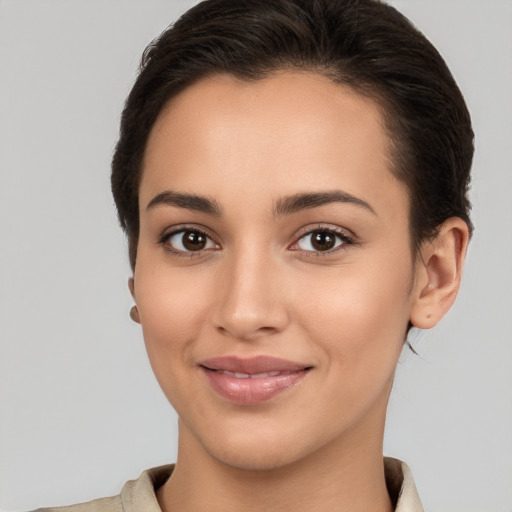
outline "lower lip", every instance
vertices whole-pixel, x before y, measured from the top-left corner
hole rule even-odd
[[[203,372],[206,376],[210,384],[215,391],[224,398],[232,402],[245,405],[259,404],[272,398],[297,385],[304,377],[308,370],[304,370],[296,371],[276,376],[272,376],[259,378],[237,378],[223,373],[219,371],[212,370],[202,367]]]

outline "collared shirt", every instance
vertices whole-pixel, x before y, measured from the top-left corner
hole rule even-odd
[[[386,482],[390,496],[396,501],[396,505],[395,512],[423,512],[423,510],[411,472],[407,464],[397,459],[386,457],[384,458]]]
[[[106,498],[102,498],[85,503],[66,507],[40,509],[34,512],[162,512],[158,503],[155,490],[164,484],[174,470],[174,465],[167,465],[144,471],[138,479],[129,481],[123,486],[120,495]],[[395,459],[386,457],[384,461],[387,487],[391,497],[396,501],[395,512],[424,512],[409,468],[405,463]]]

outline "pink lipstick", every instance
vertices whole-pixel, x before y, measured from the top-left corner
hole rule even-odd
[[[260,403],[270,399],[295,385],[302,380],[311,367],[307,365],[268,356],[259,356],[245,359],[234,356],[212,358],[202,361],[199,365],[214,390],[223,397],[232,402],[248,405]]]

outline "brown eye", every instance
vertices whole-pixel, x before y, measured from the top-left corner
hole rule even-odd
[[[172,234],[168,237],[166,242],[172,250],[179,252],[195,252],[203,250],[216,248],[218,246],[204,233],[198,230],[186,229]]]
[[[322,229],[313,231],[301,237],[297,244],[299,248],[304,251],[323,252],[329,251],[338,247],[348,242],[347,238],[331,230]]]
[[[205,248],[207,242],[207,238],[203,234],[196,232],[185,232],[182,236],[182,241],[183,245],[187,250],[192,251],[201,250]]]

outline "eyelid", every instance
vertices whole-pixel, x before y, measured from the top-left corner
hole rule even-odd
[[[202,255],[206,252],[210,252],[221,248],[221,244],[217,241],[217,237],[212,235],[206,227],[199,225],[182,224],[166,228],[158,238],[157,243],[162,246],[165,250],[174,255],[189,257],[197,257]],[[186,251],[174,248],[166,244],[173,236],[187,231],[194,232],[204,236],[214,243],[216,247],[214,248],[201,249],[196,251]]]
[[[300,229],[294,238],[295,240],[288,249],[310,255],[315,255],[315,257],[325,255],[325,256],[336,253],[349,247],[356,244],[356,236],[349,230],[338,226],[320,223],[312,226],[310,225],[304,227]],[[319,231],[330,232],[334,234],[341,239],[342,243],[331,249],[324,251],[314,251],[304,250],[297,247],[300,240],[305,237]]]
[[[327,256],[342,250],[346,250],[350,246],[355,245],[357,241],[355,234],[346,228],[330,224],[316,223],[318,224],[304,226],[294,235],[294,242],[287,248],[290,250],[310,255],[320,256],[324,255]],[[196,256],[200,256],[206,252],[222,249],[222,244],[218,241],[219,237],[211,234],[210,230],[203,225],[193,224],[180,224],[166,228],[158,238],[157,243],[163,246],[165,250],[175,255],[192,257]],[[203,235],[213,242],[217,246],[214,248],[203,249],[196,251],[185,251],[165,246],[166,242],[173,236],[185,231],[191,231]],[[305,250],[297,247],[298,243],[301,239],[318,231],[331,232],[341,239],[342,243],[332,249],[324,251],[319,251]]]

